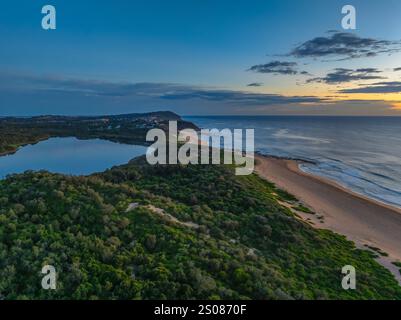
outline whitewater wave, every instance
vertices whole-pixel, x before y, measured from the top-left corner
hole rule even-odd
[[[316,143],[328,143],[332,142],[328,139],[319,138],[301,135],[291,134],[288,129],[281,129],[272,135],[275,136],[273,137],[280,138],[288,139],[299,140],[310,141]]]
[[[326,160],[326,162],[315,164],[303,164],[299,167],[304,172],[331,179],[343,187],[350,189],[359,194],[367,196],[380,202],[390,204],[401,208],[401,192],[395,188],[391,188],[375,182],[369,178],[365,177],[366,173],[362,172],[357,169],[344,165],[340,162],[336,161],[336,163]],[[389,176],[382,175],[382,178],[393,180]],[[378,175],[374,171],[369,173],[371,174]]]

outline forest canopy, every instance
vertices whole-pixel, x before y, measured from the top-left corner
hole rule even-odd
[[[202,165],[150,166],[140,157],[126,165],[112,168],[103,173],[84,177],[67,176],[43,171],[12,175],[0,181],[0,294],[2,299],[401,299],[401,290],[391,273],[376,262],[371,252],[358,249],[344,237],[328,231],[314,229],[299,219],[278,201],[288,200],[288,195],[255,175],[243,177],[235,176],[231,166]],[[48,263],[57,269],[57,290],[43,290],[41,286],[41,268]],[[357,290],[344,290],[341,286],[341,270],[344,265],[354,265],[357,271]]]

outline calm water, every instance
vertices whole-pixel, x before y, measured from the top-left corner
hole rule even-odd
[[[86,175],[96,172],[100,172],[115,165],[125,164],[130,160],[135,157],[146,153],[146,147],[132,145],[120,144],[98,139],[90,140],[79,140],[75,138],[52,138],[34,145],[23,146],[16,154],[0,157],[0,178],[4,178],[7,174],[16,173],[21,173],[27,170],[46,170],[51,172],[75,175]]]
[[[304,164],[301,168],[305,171],[333,179],[342,185],[362,194],[383,202],[401,207],[401,118],[369,117],[279,117],[257,116],[259,117],[186,117],[203,128],[251,128],[255,129],[255,146],[257,150],[267,154],[286,157],[297,158],[313,161],[317,164]]]

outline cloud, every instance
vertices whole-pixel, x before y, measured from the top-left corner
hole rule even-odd
[[[97,97],[101,96],[110,97],[147,96],[159,96],[172,90],[179,90],[186,87],[177,84],[161,83],[140,83],[118,82],[114,82],[95,80],[91,80],[50,76],[43,76],[19,74],[0,73],[0,87],[4,90],[31,92],[54,93],[58,92],[61,93],[72,94]]]
[[[398,68],[394,68],[393,71],[398,72],[396,71],[401,71],[401,67],[396,67]]]
[[[294,75],[299,73],[296,69],[297,64],[298,63],[294,62],[273,61],[265,64],[254,65],[247,70],[259,73],[264,73],[288,75]]]
[[[170,83],[140,83],[110,82],[94,80],[68,79],[53,77],[34,77],[29,76],[21,78],[14,77],[14,86],[12,86],[13,81],[9,76],[6,81],[13,90],[32,91],[51,94],[59,93],[78,96],[116,98],[142,97],[169,100],[183,100],[198,99],[210,101],[214,101],[234,103],[243,103],[255,105],[267,104],[306,103],[321,102],[321,98],[309,96],[286,96],[277,94],[252,93],[243,91],[227,90],[218,89]],[[3,82],[0,75],[0,84]]]
[[[255,83],[250,83],[246,86],[251,87],[258,87],[263,86],[263,83],[257,82],[253,82]]]
[[[379,94],[392,93],[401,93],[401,82],[395,81],[391,81],[393,82],[380,82],[374,83],[370,85],[356,88],[348,89],[343,89],[338,92],[342,93],[375,93]]]
[[[353,81],[368,80],[375,80],[385,78],[378,75],[381,71],[375,68],[360,68],[355,70],[342,68],[337,68],[332,72],[328,73],[326,76],[309,79],[306,81],[307,83],[316,82],[330,84],[335,84],[349,82]]]
[[[294,48],[288,55],[299,58],[317,58],[333,56],[343,59],[349,59],[363,57],[370,57],[375,56],[381,53],[390,53],[400,51],[401,47],[401,41],[395,41],[381,40],[370,38],[363,38],[351,33],[337,32],[330,32],[328,36],[324,37],[318,37],[307,41]]]
[[[318,97],[312,96],[286,96],[278,94],[273,94],[253,93],[240,91],[226,90],[199,89],[193,88],[187,88],[184,90],[178,90],[175,92],[170,92],[165,94],[160,98],[171,100],[179,100],[200,99],[210,101],[217,101],[236,104],[251,105],[292,104],[315,103],[319,103],[325,100]]]
[[[70,79],[59,77],[20,75],[3,75],[0,75],[0,87],[4,90],[9,90],[19,92],[31,92],[50,95],[59,94],[77,97],[96,98],[104,100],[116,99],[121,100],[133,98],[142,98],[168,100],[172,101],[197,99],[208,101],[214,101],[239,104],[244,103],[251,105],[276,104],[315,103],[323,101],[319,98],[310,96],[286,96],[277,94],[252,93],[243,91],[227,90],[169,83],[143,83],[111,82],[95,80]]]
[[[213,105],[223,109],[227,106],[251,106],[288,105],[320,103],[326,100],[318,97],[310,96],[288,96],[277,94],[254,93],[237,90],[228,90],[170,83],[144,83],[112,82],[95,80],[73,79],[62,77],[26,75],[22,74],[8,74],[0,72],[0,101],[7,101],[7,109],[12,110],[12,106],[17,106],[21,109],[33,109],[37,108],[47,113],[61,113],[51,110],[64,110],[68,108],[73,108],[81,113],[86,109],[104,108],[108,107],[117,110],[121,110],[131,106],[143,106],[147,105],[158,106],[173,102],[173,106],[184,105],[193,107],[202,106],[207,109],[206,102],[210,103],[209,107]]]
[[[345,101],[338,101],[330,97],[304,96],[287,96],[279,94],[256,93],[238,90],[234,90],[168,83],[140,83],[116,82],[31,75],[4,73],[0,71],[0,98],[1,104],[0,115],[18,115],[25,116],[29,115],[52,114],[74,115],[113,114],[166,110],[170,110],[182,115],[229,114],[235,115],[266,114],[278,115],[289,114],[293,115],[312,114],[399,114],[399,110],[392,109],[390,104],[379,100]]]

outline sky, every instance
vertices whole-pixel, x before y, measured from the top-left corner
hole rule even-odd
[[[97,114],[111,114],[168,110],[186,115],[401,115],[401,0],[351,0],[347,1],[291,0],[236,1],[216,0],[131,0],[99,1],[87,0],[16,0],[2,3],[0,11],[0,116],[15,115],[64,114],[84,115]],[[353,5],[356,10],[356,30],[344,30],[340,22],[344,16],[341,12],[343,5]],[[53,5],[56,10],[56,30],[44,30],[41,25],[43,5]]]

